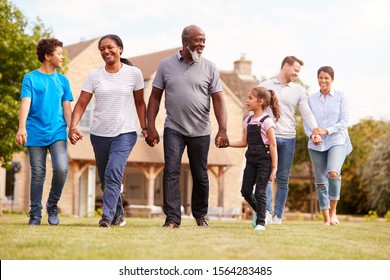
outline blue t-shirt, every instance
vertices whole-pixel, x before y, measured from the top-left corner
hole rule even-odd
[[[62,140],[67,141],[67,128],[62,105],[62,101],[72,101],[73,98],[68,79],[63,75],[55,71],[54,74],[43,74],[36,69],[24,76],[20,98],[31,98],[31,103],[28,114],[26,123],[27,137],[27,142],[24,146],[47,146],[57,141]]]

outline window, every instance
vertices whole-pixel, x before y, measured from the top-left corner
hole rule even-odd
[[[91,122],[92,122],[93,111],[94,101],[92,98],[86,109],[79,123],[79,126],[80,130],[89,132]]]

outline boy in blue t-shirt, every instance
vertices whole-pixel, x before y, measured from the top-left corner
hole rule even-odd
[[[63,75],[57,72],[56,68],[62,68],[63,56],[62,49],[63,43],[55,38],[47,38],[40,40],[36,48],[37,59],[42,63],[39,68],[25,75],[22,83],[21,96],[21,104],[19,116],[19,128],[15,140],[17,144],[27,146],[30,158],[31,172],[29,225],[40,225],[42,216],[42,195],[46,172],[46,157],[48,149],[51,155],[53,171],[53,175],[50,192],[46,205],[48,216],[48,224],[53,225],[59,225],[57,204],[60,199],[67,175],[68,167],[67,134],[66,130],[71,120],[71,108],[70,103],[73,99],[68,79]]]

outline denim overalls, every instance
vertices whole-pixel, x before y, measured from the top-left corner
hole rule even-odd
[[[266,189],[272,169],[272,163],[270,155],[269,144],[265,145],[261,136],[261,125],[266,118],[270,117],[267,115],[260,120],[258,124],[249,124],[253,116],[248,117],[247,136],[247,141],[248,147],[245,154],[246,158],[246,166],[244,172],[241,194],[257,214],[257,219],[256,224],[265,225],[266,199]],[[253,194],[253,186],[256,184],[255,192]]]

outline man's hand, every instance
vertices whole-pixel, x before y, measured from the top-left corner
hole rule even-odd
[[[156,129],[154,129],[148,128],[146,137],[145,138],[146,142],[149,146],[153,147],[157,144],[159,143],[160,139],[159,135]]]
[[[229,146],[229,140],[226,134],[227,133],[218,132],[215,139],[215,145],[219,148],[225,148]]]
[[[312,134],[311,137],[312,142],[313,140],[314,145],[320,145],[322,143],[322,139],[320,135],[318,134]]]

